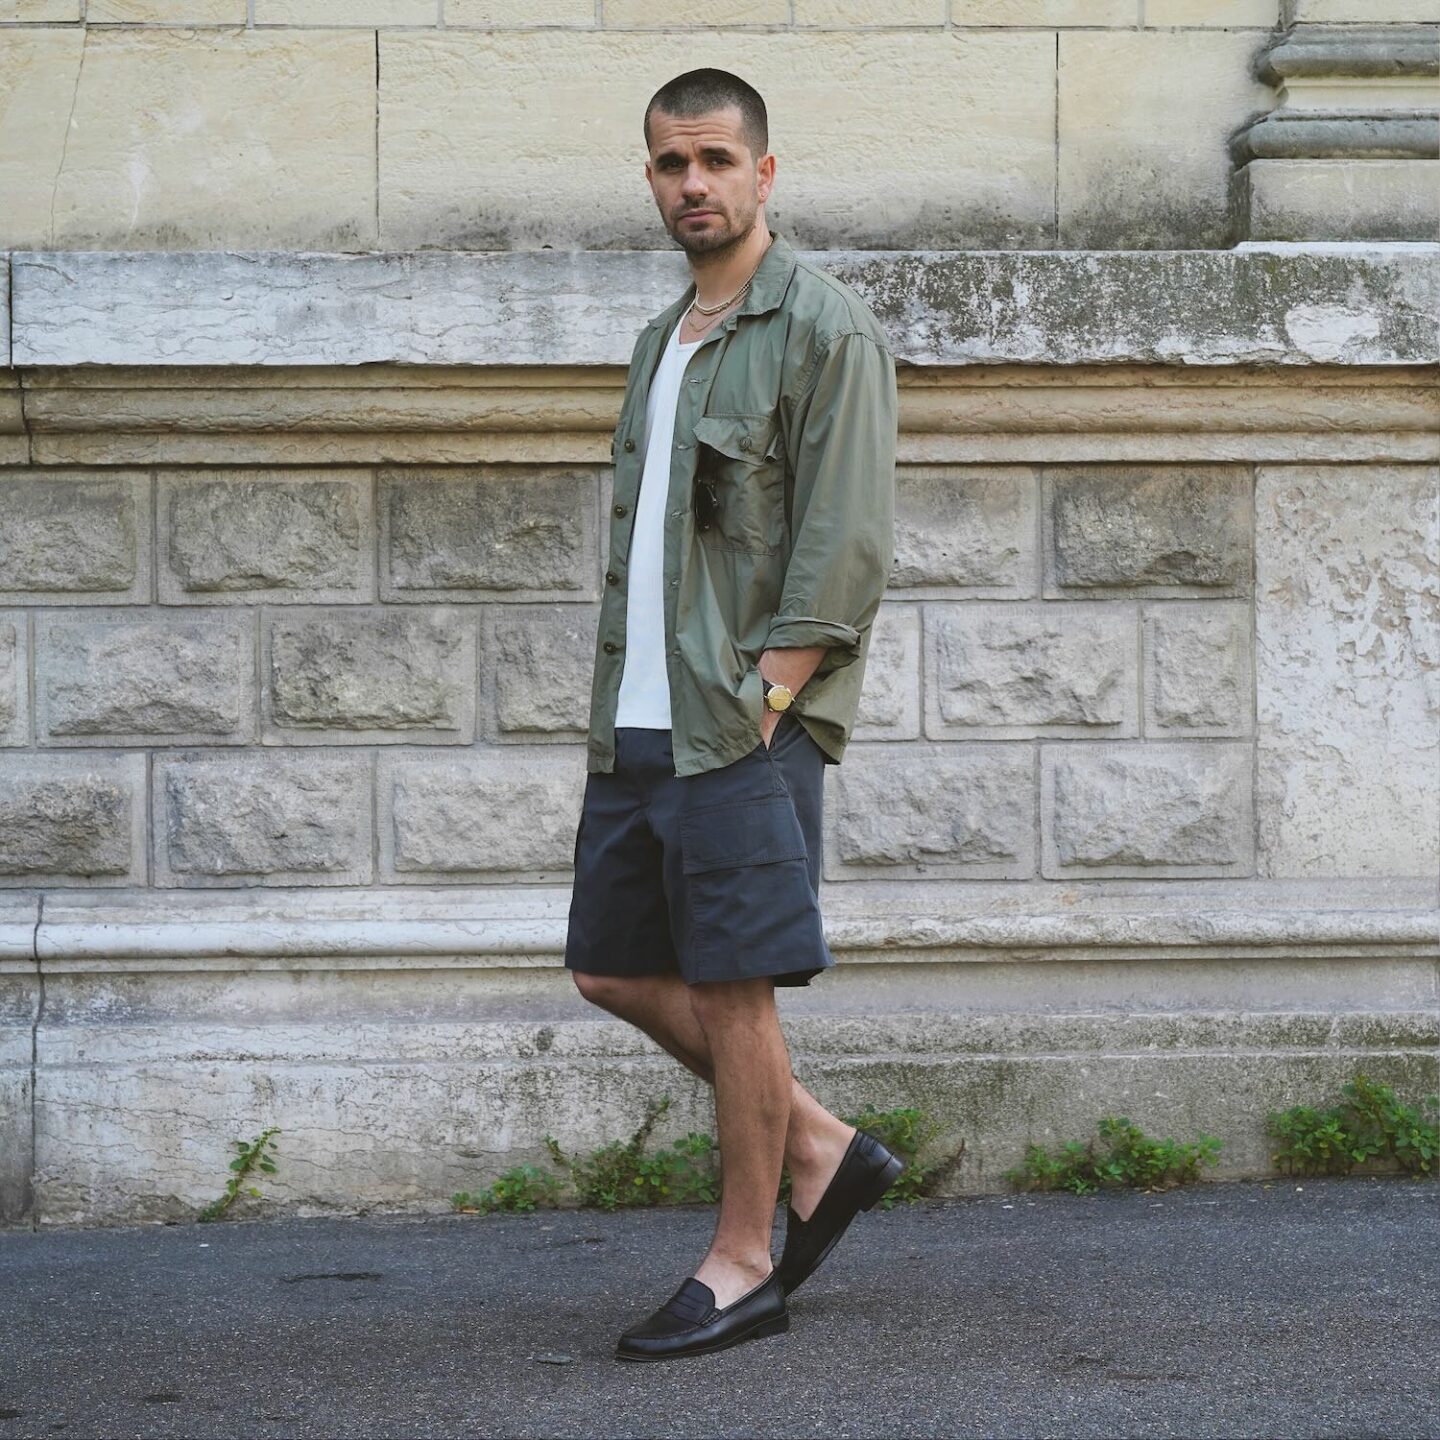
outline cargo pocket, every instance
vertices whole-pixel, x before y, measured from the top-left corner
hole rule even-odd
[[[785,466],[782,435],[777,418],[770,414],[704,415],[695,422],[694,432],[698,445],[696,483],[713,485],[717,513],[709,528],[697,530],[701,542],[715,547],[768,556],[779,551],[784,539],[784,488]]]
[[[818,907],[810,883],[804,835],[789,794],[780,793],[704,807],[681,816],[679,831],[689,929],[686,944],[695,978],[738,978],[796,970],[827,962],[814,958],[825,953]]]

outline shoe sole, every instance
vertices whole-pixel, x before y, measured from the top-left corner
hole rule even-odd
[[[861,1209],[869,1211],[893,1185],[905,1168],[904,1161],[892,1154],[861,1199],[855,1213]],[[792,1283],[782,1285],[787,1298],[816,1270],[843,1236],[854,1218],[853,1213],[849,1220],[839,1227],[819,1253],[805,1273]]]
[[[675,1352],[647,1355],[616,1350],[616,1359],[630,1361],[658,1361],[687,1358],[696,1355],[715,1353],[748,1340],[764,1338],[788,1331],[790,1316],[786,1313],[777,1317],[773,1317],[718,1343]]]

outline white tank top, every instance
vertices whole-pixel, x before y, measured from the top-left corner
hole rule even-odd
[[[667,730],[671,728],[670,694],[665,659],[663,571],[664,521],[668,494],[675,419],[680,387],[687,361],[701,341],[680,344],[677,324],[662,356],[647,397],[644,470],[634,518],[629,555],[625,652],[614,725]]]

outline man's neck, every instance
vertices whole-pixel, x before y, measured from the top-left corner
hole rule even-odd
[[[714,306],[733,296],[752,275],[772,240],[767,224],[762,221],[757,224],[743,248],[725,259],[710,265],[691,260],[692,278],[696,287],[695,301],[702,306]]]

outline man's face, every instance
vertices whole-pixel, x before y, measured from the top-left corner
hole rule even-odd
[[[689,254],[707,254],[740,245],[754,227],[760,209],[773,183],[774,155],[765,155],[757,165],[742,136],[740,108],[732,106],[697,117],[676,117],[656,108],[651,114],[650,156],[645,173],[667,231]]]

